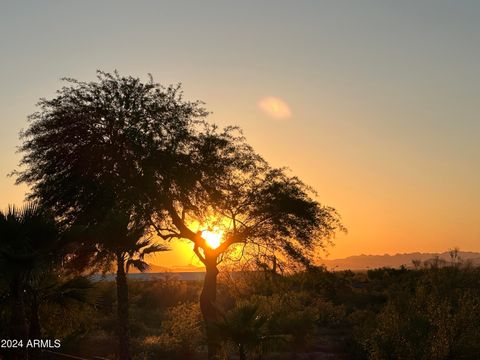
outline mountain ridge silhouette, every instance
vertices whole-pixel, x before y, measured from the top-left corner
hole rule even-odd
[[[449,251],[439,253],[424,253],[420,252],[404,253],[399,253],[392,255],[388,254],[380,255],[366,255],[368,254],[355,255],[344,258],[334,259],[323,259],[319,262],[331,270],[364,270],[373,268],[388,267],[399,267],[403,265],[411,269],[413,266],[412,260],[419,260],[423,262],[438,258],[448,263],[452,261]],[[480,252],[464,251],[458,251],[458,261],[469,262],[473,265],[480,265]]]

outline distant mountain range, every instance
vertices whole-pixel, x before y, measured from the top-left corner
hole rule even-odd
[[[437,253],[422,253],[416,252],[414,253],[408,253],[392,255],[387,254],[383,255],[359,255],[338,259],[322,259],[322,263],[330,270],[363,270],[384,267],[392,267],[396,268],[403,265],[409,268],[413,267],[412,260],[420,260],[422,263],[428,261],[437,257],[442,260],[448,262],[452,261],[449,252]],[[467,252],[459,251],[458,256],[461,261],[466,261],[470,262],[474,265],[480,265],[480,253],[476,252]]]
[[[397,268],[403,265],[409,268],[413,268],[412,260],[420,260],[422,263],[433,259],[437,257],[442,260],[450,263],[451,259],[449,252],[437,253],[424,253],[417,252],[413,253],[408,253],[391,255],[387,254],[383,255],[359,255],[336,259],[322,259],[321,263],[329,270],[364,270],[376,268],[387,267]],[[150,267],[145,273],[162,273],[169,272],[178,273],[201,272],[205,272],[205,268],[193,265],[166,267],[149,263]],[[460,251],[458,254],[459,259],[464,262],[468,261],[477,266],[480,266],[480,252],[468,252]],[[131,268],[129,273],[140,273],[137,269]]]

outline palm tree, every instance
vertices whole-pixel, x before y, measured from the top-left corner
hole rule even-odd
[[[93,286],[91,281],[85,276],[73,276],[60,269],[53,267],[45,267],[29,280],[26,285],[25,298],[27,316],[29,324],[29,330],[28,335],[30,339],[42,339],[42,333],[40,311],[41,307],[47,304],[54,304],[64,308],[69,308],[75,302],[85,304],[89,304],[88,292]],[[41,348],[30,348],[29,359],[34,360],[41,358]]]
[[[37,275],[28,285],[26,293],[26,303],[28,304],[29,336],[32,339],[38,339],[42,337],[39,314],[40,307],[45,304],[54,304],[59,305],[65,308],[75,301],[81,303],[88,304],[88,292],[93,286],[92,282],[86,276],[72,276],[61,270],[53,269],[45,269],[45,271]]]
[[[257,350],[266,338],[264,335],[264,325],[267,319],[265,316],[261,316],[258,312],[258,306],[254,304],[244,304],[238,306],[229,312],[217,325],[219,332],[227,339],[235,343],[238,349],[240,360],[246,360],[247,352]]]
[[[127,235],[126,240],[132,240],[121,247],[117,245],[113,250],[116,260],[117,308],[118,331],[119,341],[119,347],[121,359],[129,359],[129,340],[130,336],[129,321],[129,301],[127,275],[130,268],[132,266],[143,272],[147,270],[149,266],[144,259],[146,255],[162,251],[168,250],[168,248],[159,244],[152,244],[150,239],[129,238]]]
[[[38,271],[48,264],[50,258],[44,255],[52,252],[58,239],[58,233],[54,219],[34,203],[29,203],[19,209],[14,206],[9,206],[6,212],[0,211],[0,269],[8,288],[7,292],[11,302],[10,335],[13,339],[27,340],[28,336],[28,325],[26,315],[25,295],[28,284]],[[22,359],[28,359],[28,355],[24,349],[14,355]]]
[[[114,267],[116,274],[117,300],[117,331],[119,348],[118,353],[121,360],[130,360],[129,300],[127,276],[131,265],[143,273],[149,266],[145,259],[146,255],[168,250],[166,246],[154,242],[148,231],[148,225],[143,221],[142,217],[134,218],[131,211],[116,207],[112,207],[101,220],[94,224],[74,228],[75,236],[79,245],[71,262],[73,266],[80,270],[88,268],[92,271],[100,269],[104,272],[110,271]]]

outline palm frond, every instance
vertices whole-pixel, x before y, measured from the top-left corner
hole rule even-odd
[[[168,251],[171,249],[170,248],[164,245],[160,244],[153,244],[141,250],[140,254],[139,255],[142,260],[144,259],[145,255],[154,253],[159,252]]]
[[[139,259],[128,259],[126,265],[126,272],[128,273],[130,266],[132,266],[139,270],[140,272],[144,272],[149,269],[149,264]]]

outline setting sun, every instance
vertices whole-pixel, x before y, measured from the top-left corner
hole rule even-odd
[[[220,245],[223,234],[223,232],[224,231],[215,229],[212,231],[206,230],[202,231],[202,236],[206,241],[208,246],[213,249],[217,248]]]

